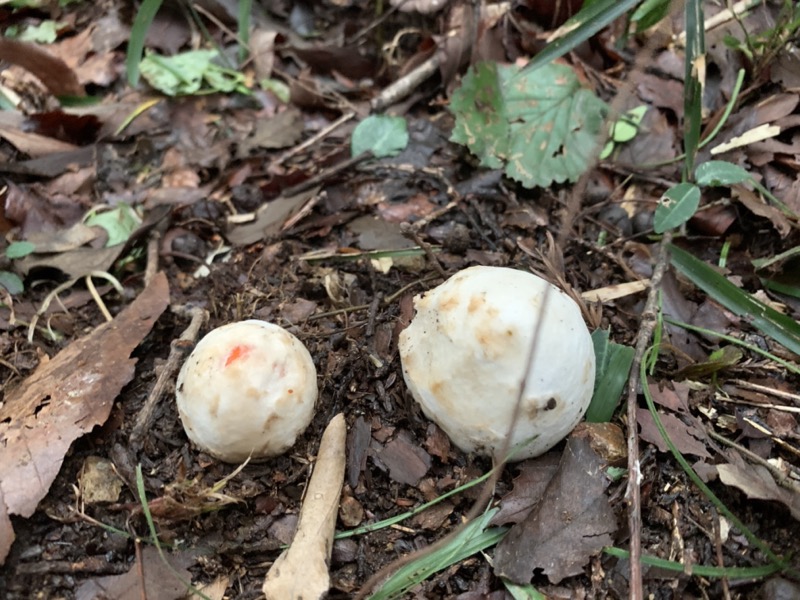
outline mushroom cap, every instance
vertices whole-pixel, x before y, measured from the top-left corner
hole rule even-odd
[[[295,336],[279,326],[261,320],[248,320],[222,326],[209,332],[196,346],[183,365],[177,380],[176,398],[179,414],[187,435],[197,447],[226,462],[240,463],[249,457],[256,460],[278,455],[289,449],[311,421],[318,392],[314,363],[307,349]]]
[[[577,304],[562,291],[536,275],[509,268],[477,266],[462,270],[442,284],[414,299],[416,313],[408,327],[400,334],[399,346],[404,378],[411,393],[426,415],[440,426],[462,451],[494,456],[503,451],[522,382],[526,381],[517,420],[508,449],[535,438],[512,456],[510,460],[522,460],[544,453],[566,436],[583,417],[591,401],[595,375],[595,358],[592,340]],[[538,336],[530,363],[533,335]]]

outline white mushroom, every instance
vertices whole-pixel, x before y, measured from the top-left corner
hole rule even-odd
[[[400,334],[399,347],[404,377],[412,395],[427,416],[439,425],[461,450],[495,456],[503,450],[523,379],[526,383],[509,448],[534,438],[511,459],[520,460],[544,453],[567,435],[585,414],[592,396],[595,372],[595,359],[591,337],[576,303],[562,291],[533,274],[509,268],[476,266],[462,270],[438,287],[414,299],[416,314],[407,328]],[[534,335],[538,335],[531,363],[527,363]]]
[[[187,436],[200,449],[226,462],[241,462],[250,457],[255,460],[278,455],[289,449],[311,421],[318,392],[315,367],[307,349],[295,336],[277,325],[257,320],[248,320],[222,326],[208,333],[197,345],[184,364],[178,376],[176,394],[178,410]]]

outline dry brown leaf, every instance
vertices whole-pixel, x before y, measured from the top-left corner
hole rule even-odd
[[[0,487],[9,513],[29,517],[46,494],[59,471],[65,455],[73,441],[106,421],[116,398],[122,388],[134,377],[136,360],[129,356],[148,333],[169,302],[169,292],[166,276],[161,272],[139,296],[112,321],[100,326],[88,335],[73,342],[50,360],[44,363],[17,388],[8,394],[0,411],[0,444],[3,448],[3,458],[0,462]]]
[[[535,569],[542,569],[552,583],[557,583],[567,577],[581,573],[592,556],[600,552],[603,547],[612,543],[612,534],[617,530],[616,519],[606,492],[609,481],[603,471],[606,463],[593,451],[588,437],[572,435],[568,440],[557,471],[548,484],[543,497],[524,521],[514,526],[497,547],[494,559],[495,573],[519,584],[529,583]]]
[[[179,580],[188,582],[192,579],[187,567],[195,561],[186,554],[166,555],[169,566],[160,556],[156,548],[147,546],[142,549],[140,561],[136,562],[129,571],[121,575],[98,577],[85,582],[76,590],[76,600],[97,600],[103,598],[112,598],[116,600],[177,600],[185,597],[186,585]]]
[[[674,415],[660,413],[659,417],[670,439],[678,450],[682,453],[707,458],[711,457],[702,440],[706,436],[700,427],[689,425]],[[647,409],[639,408],[637,412],[637,421],[641,429],[640,434],[641,439],[655,445],[662,452],[667,452],[669,448],[656,427],[652,415]]]
[[[777,501],[784,505],[788,508],[795,519],[800,520],[800,493],[791,490],[778,485],[773,476],[767,468],[761,465],[754,465],[746,464],[742,459],[735,459],[736,464],[729,463],[717,465],[717,470],[720,479],[725,485],[733,486],[745,493],[747,497],[753,499]]]
[[[50,54],[34,44],[0,37],[0,59],[19,66],[36,76],[47,88],[51,93],[57,96],[84,96],[85,92],[79,83],[75,74],[63,60]]]

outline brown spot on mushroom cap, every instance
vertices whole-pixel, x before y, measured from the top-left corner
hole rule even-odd
[[[460,303],[460,299],[456,293],[450,293],[452,294],[447,294],[442,297],[439,303],[439,310],[444,312],[451,311],[456,309]]]
[[[470,314],[474,313],[480,309],[484,306],[486,302],[485,295],[481,294],[482,295],[475,295],[471,296],[469,302],[467,310]]]

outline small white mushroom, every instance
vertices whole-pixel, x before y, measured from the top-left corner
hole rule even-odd
[[[416,314],[409,325],[400,335],[399,346],[404,378],[412,395],[427,416],[439,425],[461,450],[495,456],[503,450],[523,379],[526,383],[509,448],[533,438],[532,442],[513,456],[511,460],[520,460],[544,453],[567,435],[585,414],[592,396],[595,372],[595,359],[592,341],[577,304],[562,291],[533,274],[509,268],[476,266],[462,270],[438,287],[414,299]],[[534,335],[538,335],[532,360],[528,363]]]
[[[178,376],[176,394],[178,410],[187,436],[198,448],[226,462],[241,463],[249,457],[256,460],[278,455],[289,449],[311,421],[318,393],[315,368],[308,350],[295,336],[277,325],[257,320],[248,320],[223,326],[209,332],[197,345],[184,364]]]

